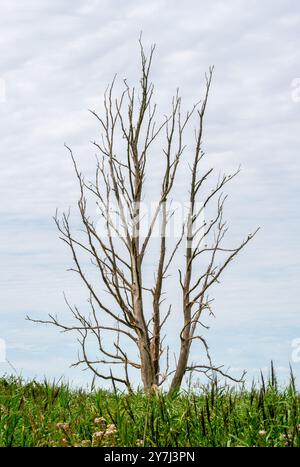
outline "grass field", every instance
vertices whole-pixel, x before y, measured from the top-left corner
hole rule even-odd
[[[294,380],[284,389],[278,389],[274,375],[266,383],[263,379],[259,386],[250,390],[233,390],[229,388],[218,388],[213,384],[197,392],[183,393],[169,397],[161,393],[149,396],[142,393],[126,394],[95,390],[89,393],[80,390],[74,391],[63,385],[34,382],[24,382],[20,379],[10,377],[0,379],[0,446],[116,446],[131,447],[135,446],[160,447],[219,446],[300,446],[300,396],[295,389]]]

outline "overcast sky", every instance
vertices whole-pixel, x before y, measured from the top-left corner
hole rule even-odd
[[[231,184],[227,217],[230,222],[232,241],[238,241],[259,225],[261,231],[226,273],[215,295],[214,315],[209,333],[210,348],[216,362],[231,366],[234,373],[246,368],[250,378],[273,361],[283,379],[291,362],[299,380],[300,364],[293,356],[293,340],[300,338],[299,290],[300,256],[299,250],[300,106],[297,80],[300,76],[300,10],[298,1],[244,0],[213,1],[76,0],[69,2],[59,0],[0,0],[1,53],[0,58],[0,131],[1,145],[0,196],[1,318],[0,337],[6,343],[8,360],[15,369],[26,377],[50,378],[65,376],[78,385],[89,381],[89,375],[68,367],[76,357],[76,343],[51,328],[38,326],[25,321],[25,316],[45,317],[50,311],[64,316],[67,311],[61,293],[65,291],[74,303],[84,303],[85,297],[76,277],[66,270],[71,264],[70,255],[58,238],[52,218],[56,208],[66,209],[76,204],[76,187],[71,165],[64,146],[65,142],[72,147],[82,169],[87,173],[92,172],[93,152],[88,141],[97,138],[99,129],[87,109],[101,110],[104,90],[115,73],[133,82],[138,76],[138,37],[142,29],[145,48],[155,41],[157,46],[151,75],[157,89],[156,100],[164,112],[178,86],[187,107],[202,95],[204,74],[210,65],[216,65],[205,129],[204,148],[213,165],[228,172],[242,164],[242,174]],[[13,372],[9,364],[1,362],[1,374]],[[193,359],[201,356],[195,348]]]

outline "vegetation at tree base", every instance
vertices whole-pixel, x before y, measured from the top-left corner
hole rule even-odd
[[[284,388],[279,388],[273,373],[268,382],[263,379],[259,385],[253,385],[251,389],[235,389],[213,383],[201,388],[175,394],[171,396],[159,391],[155,394],[146,394],[142,391],[133,394],[100,390],[85,391],[69,389],[68,385],[43,383],[34,381],[24,382],[21,378],[7,377],[0,378],[0,446],[103,446],[142,447],[249,446],[285,447],[293,446],[300,447],[300,395],[296,390],[293,374],[289,385]]]

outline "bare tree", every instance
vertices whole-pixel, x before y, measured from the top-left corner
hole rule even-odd
[[[213,73],[212,67],[205,77],[205,97],[186,113],[182,114],[179,92],[173,98],[170,115],[165,117],[160,125],[156,123],[157,108],[153,101],[154,86],[149,78],[154,49],[153,45],[147,58],[140,40],[141,64],[140,90],[128,86],[126,79],[119,98],[114,97],[115,78],[107,89],[104,98],[104,115],[91,111],[101,127],[101,142],[92,142],[98,153],[95,180],[88,183],[79,170],[71,149],[67,147],[72,159],[80,190],[78,205],[84,236],[79,238],[72,233],[69,213],[54,217],[61,238],[70,248],[74,263],[72,270],[78,273],[89,294],[89,312],[83,312],[66,301],[75,321],[65,325],[55,315],[49,315],[49,319],[32,321],[53,324],[65,332],[74,331],[79,334],[80,354],[76,365],[83,365],[100,378],[123,384],[132,391],[132,370],[139,370],[145,391],[155,389],[170,380],[169,391],[179,390],[185,374],[195,371],[205,373],[209,378],[219,374],[238,381],[222,370],[222,366],[213,365],[206,340],[199,332],[199,328],[206,327],[202,320],[204,312],[212,313],[208,291],[218,282],[223,271],[253,237],[257,230],[234,248],[223,246],[227,225],[223,218],[224,201],[223,189],[240,171],[220,177],[209,193],[204,189],[213,172],[213,168],[203,169],[203,125]],[[188,144],[193,153],[188,172],[189,182],[188,211],[176,240],[172,244],[166,231],[173,214],[171,195],[178,177],[178,166],[185,160],[186,130],[196,120],[195,142],[189,139]],[[142,213],[141,206],[145,192],[145,177],[151,152],[159,151],[155,145],[158,140],[165,141],[159,157],[165,159],[158,201],[145,233],[141,234]],[[179,352],[172,367],[170,361],[170,348],[164,344],[164,329],[171,330],[168,325],[170,315],[183,322],[178,336]],[[158,221],[160,225],[158,259],[152,284],[145,286],[145,254],[155,257],[150,245]],[[167,280],[172,273],[177,278],[182,298],[173,312],[172,303],[166,306],[164,294],[168,288]],[[89,199],[95,200],[103,220],[103,234],[88,213]],[[203,362],[194,364],[189,361],[193,341],[203,347]],[[86,253],[98,272],[99,281],[90,281],[82,253]],[[215,214],[209,222],[200,221],[209,205],[215,206]],[[96,338],[98,357],[90,358],[90,338]],[[176,271],[174,260],[179,254],[183,259],[183,265]],[[109,296],[108,304],[104,292],[98,289],[100,280]],[[121,366],[118,372],[113,371],[114,366]]]

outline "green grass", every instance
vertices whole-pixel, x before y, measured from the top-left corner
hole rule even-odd
[[[218,388],[213,384],[199,392],[183,393],[169,397],[161,393],[149,396],[139,393],[133,394],[115,393],[99,390],[88,393],[81,390],[73,391],[66,386],[32,381],[27,383],[18,378],[9,377],[0,379],[0,446],[131,446],[163,447],[216,446],[300,446],[300,396],[295,389],[293,377],[289,386],[283,389],[278,389],[274,375],[268,382],[262,381],[259,387],[254,387],[250,390],[233,390],[227,387]]]

